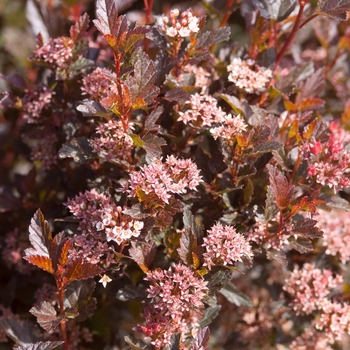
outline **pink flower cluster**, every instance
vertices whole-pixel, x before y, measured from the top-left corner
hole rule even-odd
[[[298,337],[294,339],[290,346],[290,350],[306,350],[310,349],[319,350],[333,350],[333,348],[329,346],[328,347],[328,342],[324,334],[316,331],[312,328],[308,328]]]
[[[203,255],[204,261],[204,265],[210,270],[212,266],[219,265],[233,265],[234,262],[240,261],[244,258],[252,259],[253,253],[250,245],[244,237],[244,236],[236,232],[236,230],[231,226],[224,226],[217,222],[208,232],[208,236],[202,239],[204,242],[202,246],[206,249]]]
[[[235,57],[227,67],[229,73],[228,80],[232,82],[239,88],[244,90],[249,93],[256,93],[265,91],[265,87],[273,75],[270,69],[258,66],[255,61],[250,59],[246,60],[242,60],[241,58]]]
[[[31,59],[35,61],[43,61],[51,64],[56,67],[64,68],[68,68],[69,61],[73,56],[73,49],[74,43],[71,38],[62,36],[54,39],[50,38],[50,40],[46,43],[41,42],[42,37],[37,40],[37,46],[34,51],[34,55]]]
[[[118,206],[112,201],[111,197],[104,194],[100,194],[94,189],[78,195],[73,199],[69,199],[65,204],[76,217],[82,220],[80,223],[79,228],[83,234],[90,234],[94,237],[104,237],[108,241],[114,241],[119,244],[129,240],[133,237],[138,237],[143,227],[143,222],[131,219],[131,217],[122,214],[122,208]]]
[[[155,202],[162,202],[168,204],[174,194],[182,194],[187,192],[187,189],[194,190],[202,182],[202,178],[196,164],[189,159],[178,159],[172,155],[167,157],[164,163],[160,160],[155,160],[152,164],[143,166],[139,171],[134,171],[130,173],[129,186],[130,184],[129,196],[137,196],[141,202],[146,200],[150,203]]]
[[[127,162],[131,160],[131,152],[134,146],[132,138],[124,131],[121,121],[117,120],[111,120],[106,123],[101,124],[96,128],[96,132],[102,136],[97,137],[90,140],[90,144],[98,155],[102,158],[109,162],[116,161],[127,161]]]
[[[42,114],[44,110],[50,106],[54,92],[50,89],[42,84],[37,84],[33,90],[27,90],[22,100],[24,114],[24,118],[26,119],[28,123],[37,123],[41,121]]]
[[[83,93],[89,95],[93,100],[98,101],[108,96],[110,89],[111,84],[113,85],[116,78],[115,74],[109,69],[103,68],[98,67],[91,73],[83,77],[83,85],[81,89]]]
[[[333,211],[327,212],[329,211],[319,210],[317,211],[318,215],[316,219],[317,219],[318,223],[318,227],[324,232],[323,237],[323,246],[326,247],[325,254],[338,257],[340,261],[344,264],[350,260],[350,212]]]
[[[185,124],[191,125],[192,127],[204,129],[209,129],[215,139],[219,137],[230,140],[234,135],[239,134],[246,130],[246,124],[240,117],[229,114],[227,115],[217,104],[217,100],[213,97],[209,95],[201,95],[197,93],[190,97],[190,101],[187,101],[186,104],[190,105],[190,108],[184,112],[179,112],[179,116],[178,121],[181,121]]]
[[[138,327],[142,332],[151,337],[157,349],[170,344],[170,339],[173,334],[180,333],[182,337],[187,337],[190,333],[194,334],[199,327],[198,323],[201,317],[204,306],[203,299],[206,295],[208,290],[207,287],[208,282],[194,273],[190,267],[181,264],[177,264],[172,268],[165,270],[158,269],[147,274],[146,280],[150,282],[150,287],[147,289],[148,295],[152,300],[149,306],[145,308],[143,315],[146,321],[146,327]]]
[[[322,270],[315,268],[315,264],[306,263],[300,270],[297,266],[286,281],[283,289],[290,294],[293,298],[292,306],[298,315],[305,314],[310,314],[317,310],[321,310],[328,305],[330,301],[327,297],[332,289],[338,286],[343,280],[341,276],[337,274],[334,278],[331,270]]]
[[[172,9],[170,13],[169,17],[163,16],[163,24],[160,29],[169,37],[174,38],[183,38],[188,37],[198,32],[199,32],[199,18],[193,15],[192,11],[193,10],[189,9],[181,13],[180,18],[178,18],[180,13],[178,9]]]
[[[344,147],[349,141],[349,136],[341,129],[337,123],[331,123],[329,128],[332,133],[327,143],[321,148],[321,144],[318,142],[310,145],[310,151],[313,155],[310,160],[311,164],[308,168],[308,177],[315,177],[317,182],[322,185],[327,185],[337,191],[350,185],[350,181],[348,177],[350,174],[350,152]],[[304,155],[305,159],[309,157],[308,155]]]

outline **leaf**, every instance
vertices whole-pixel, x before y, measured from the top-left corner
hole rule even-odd
[[[49,257],[37,255],[30,255],[24,257],[25,260],[34,265],[52,274],[54,273],[53,264],[52,266],[52,261]],[[28,254],[28,250],[30,253],[30,249],[26,249],[26,254]]]
[[[60,345],[64,344],[64,341],[41,341],[36,343],[26,344],[27,345],[17,347],[16,350],[51,350],[55,348]]]
[[[161,126],[156,124],[157,121],[164,111],[164,108],[160,106],[158,106],[157,109],[153,110],[150,115],[146,117],[145,122],[145,129],[147,132],[152,131],[158,131],[160,127]]]
[[[231,281],[232,277],[232,271],[228,269],[220,269],[220,270],[216,272],[212,271],[208,274],[208,278],[209,282],[208,285],[208,289],[213,293],[220,290]]]
[[[298,105],[300,105],[302,101],[306,99],[307,98],[318,98],[324,90],[325,82],[325,72],[324,68],[320,68],[308,78],[301,88],[301,92],[297,94],[296,103]]]
[[[120,21],[118,21],[118,11],[114,0],[97,0],[96,5],[96,15],[97,19],[93,20],[93,22],[96,27],[103,35],[108,34],[112,34],[110,35],[117,36],[122,30],[126,31],[125,27],[122,27]]]
[[[221,305],[216,305],[218,306],[210,307],[204,310],[203,316],[200,322],[199,323],[201,327],[204,327],[209,325],[219,314],[221,307]]]
[[[173,102],[186,101],[190,99],[190,94],[187,92],[181,87],[177,87],[173,89],[166,92],[164,98],[165,99],[171,102]]]
[[[157,73],[153,62],[148,56],[141,48],[137,48],[133,53],[131,59],[131,65],[134,66],[134,72],[133,76],[128,76],[124,83],[127,85],[130,91],[130,95],[133,102],[137,100],[137,98],[142,98],[146,104],[143,106],[138,107],[142,108],[153,102],[156,97],[157,97],[159,92],[159,88],[154,85],[157,77]]]
[[[66,241],[67,243],[67,239],[65,236],[64,232],[61,232],[54,236],[54,237],[51,243],[50,250],[50,255],[52,262],[52,264],[54,269],[56,271],[58,262],[61,256],[63,248],[65,248],[65,252],[62,253],[64,254],[68,254],[69,245],[65,247]]]
[[[274,260],[281,264],[282,266],[286,267],[288,264],[287,260],[286,255],[284,252],[277,250],[273,249],[269,249],[271,250],[266,251],[266,255],[267,259],[272,260]]]
[[[111,112],[107,112],[105,108],[99,103],[91,100],[86,99],[81,102],[81,104],[77,106],[77,110],[81,112],[82,113],[84,117],[97,116],[104,117],[110,113]]]
[[[251,180],[248,177],[245,182],[243,192],[243,201],[245,205],[247,205],[251,202],[254,191],[254,186]]]
[[[267,19],[272,19],[278,22],[282,21],[289,16],[296,6],[297,2],[296,0],[253,0],[254,5],[260,12],[261,16]]]
[[[294,193],[294,186],[289,184],[287,179],[278,169],[278,168],[269,164],[267,166],[269,174],[270,185],[274,195],[278,207],[281,210],[285,209],[289,204],[292,197]]]
[[[347,16],[346,12],[350,10],[350,0],[319,0],[318,5],[318,9],[321,14],[340,20],[346,20],[346,16]]]
[[[124,302],[126,301],[133,300],[137,300],[141,301],[146,299],[144,298],[147,298],[147,292],[144,288],[140,287],[136,287],[133,285],[126,285],[126,286],[118,290],[116,297],[119,300]]]
[[[241,292],[237,290],[233,284],[231,282],[220,290],[218,291],[223,295],[224,295],[229,302],[236,305],[237,306],[247,306],[252,307],[253,305],[251,301],[248,296]]]
[[[51,331],[57,327],[64,317],[63,315],[59,315],[58,317],[55,309],[52,305],[52,304],[44,300],[41,304],[33,307],[29,310],[37,319],[37,321],[41,327],[47,331]]]
[[[243,113],[244,108],[240,100],[236,97],[232,95],[224,94],[218,94],[224,101],[228,103],[233,110],[238,114],[240,115],[244,115],[244,111]]]
[[[274,193],[271,187],[272,186],[267,186],[267,191],[265,205],[265,210],[264,215],[266,222],[268,222],[274,218],[278,212],[278,208],[276,204]]]
[[[68,78],[72,78],[79,74],[80,74],[89,68],[95,67],[94,66],[94,61],[86,58],[84,57],[82,57],[78,59],[71,64],[68,70]]]
[[[254,154],[268,153],[270,152],[277,151],[283,147],[283,145],[278,142],[266,142],[268,143],[261,144],[254,148],[253,152],[251,153]]]
[[[304,219],[300,219],[293,225],[292,232],[293,232],[297,234],[301,234],[305,237],[311,239],[319,238],[322,237],[323,232],[318,229],[315,225],[317,224],[317,220],[315,220],[307,218],[302,218]]]
[[[321,108],[324,107],[324,106],[326,102],[323,100],[319,98],[306,98],[297,105],[298,112],[299,111],[316,110]]]
[[[201,328],[197,333],[193,342],[193,349],[191,347],[191,350],[205,350],[210,349],[208,348],[208,344],[210,337],[210,330],[208,326]]]
[[[138,242],[132,241],[134,242],[131,242],[132,247],[129,250],[129,254],[132,259],[137,263],[144,273],[148,271],[148,267],[152,262],[154,259],[156,251],[156,245],[154,241],[146,242]]]
[[[327,196],[320,197],[321,200],[322,198],[325,202],[325,204],[321,204],[319,207],[327,210],[332,209],[344,211],[350,211],[350,203],[346,200],[338,196],[332,195],[334,196],[325,195]]]
[[[151,134],[153,135],[149,134],[142,138],[143,143],[144,143],[142,147],[147,153],[150,158],[160,158],[162,155],[162,151],[161,147],[166,146],[167,144],[165,140],[161,137]]]
[[[210,45],[212,45],[223,41],[227,41],[230,39],[231,29],[230,27],[226,26],[227,27],[218,28],[212,32],[212,39]]]
[[[52,239],[52,235],[50,227],[48,223],[44,218],[42,213],[39,208],[31,220],[29,228],[29,239],[31,244],[33,248],[29,248],[25,250],[26,257],[30,255],[38,255],[49,258],[49,251],[51,244]]]
[[[296,250],[300,253],[303,254],[313,251],[313,246],[310,240],[304,237],[300,236],[298,236],[296,240],[294,236],[291,236],[289,239],[289,244],[291,249],[295,249]]]
[[[72,260],[67,264],[65,270],[63,274],[63,276],[66,282],[70,282],[76,280],[85,280],[93,277],[104,272],[102,268],[95,264],[93,264],[83,260],[82,258],[77,258],[79,259]]]
[[[0,189],[0,213],[3,213],[20,209],[22,206],[22,201],[20,200],[14,195],[12,190],[8,188],[1,186]]]
[[[10,338],[14,341],[21,346],[25,346],[32,343],[37,341],[36,333],[34,327],[32,323],[28,321],[21,322],[14,318],[6,318],[2,317],[0,320],[0,327],[6,334]]]
[[[75,42],[84,38],[87,36],[87,30],[90,22],[89,17],[87,13],[84,13],[79,19],[70,29],[70,35],[71,39]]]
[[[74,281],[69,284],[66,289],[64,295],[64,305],[65,309],[74,308],[78,311],[77,321],[81,322],[90,317],[94,314],[96,307],[96,299],[92,298],[92,294],[95,288],[96,284],[93,280],[89,280],[85,281]]]
[[[77,138],[73,138],[62,146],[59,151],[59,158],[63,159],[66,158],[73,158],[76,163],[82,164],[87,162],[92,159],[96,157],[96,155],[93,150],[88,141],[86,137],[81,137]]]

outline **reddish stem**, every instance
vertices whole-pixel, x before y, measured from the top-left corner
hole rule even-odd
[[[304,8],[307,2],[307,0],[300,0],[300,6],[299,11],[292,30],[287,38],[287,39],[281,50],[278,54],[276,60],[275,69],[278,67],[280,62],[286,51],[292,42],[299,28],[299,26],[302,16]]]
[[[144,5],[146,13],[146,24],[149,24],[151,21],[151,14],[154,2],[154,0],[144,0]],[[145,36],[144,41],[144,49],[147,54],[148,52],[148,40]]]
[[[60,311],[60,315],[64,313],[64,287],[62,281],[60,281],[60,278],[56,278],[56,283],[58,290],[59,307]],[[61,320],[63,321],[60,323],[61,333],[62,331],[62,336],[64,343],[64,350],[68,350],[69,348],[69,343],[67,335],[66,321],[65,320]]]
[[[221,21],[219,27],[224,27],[226,24],[231,14],[231,10],[230,12],[229,9],[233,4],[233,0],[228,0],[226,4],[226,12]]]
[[[307,23],[318,16],[318,13],[317,13],[315,14],[314,14],[304,21],[299,27],[299,29],[306,25]]]

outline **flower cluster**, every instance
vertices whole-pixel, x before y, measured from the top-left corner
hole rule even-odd
[[[237,135],[239,135],[246,131],[247,124],[243,121],[243,119],[237,116],[233,116],[230,114],[226,115],[225,115],[224,120],[222,120],[222,124],[219,126],[210,129],[211,134],[213,135],[214,139],[217,139],[219,136],[223,139],[230,140]]]
[[[159,160],[155,160],[152,164],[143,166],[139,171],[132,171],[130,175],[129,186],[130,184],[129,196],[137,196],[141,202],[145,201],[149,203],[154,202],[168,204],[174,194],[183,194],[187,192],[187,189],[194,190],[202,181],[199,170],[196,165],[189,159],[178,159],[172,155],[167,157],[164,163]]]
[[[57,154],[57,145],[58,137],[53,133],[49,132],[42,137],[43,138],[32,140],[28,140],[31,145],[31,159],[34,163],[36,161],[40,162],[42,169],[47,170],[51,169],[53,165],[57,164],[58,157]]]
[[[253,255],[250,244],[246,240],[243,235],[239,234],[232,226],[224,226],[217,222],[208,232],[208,236],[203,238],[204,242],[202,246],[205,248],[205,253],[203,254],[204,264],[210,270],[212,266],[219,265],[231,265],[235,262],[240,261],[244,258],[252,259]]]
[[[131,152],[133,148],[133,141],[131,137],[124,130],[121,121],[117,120],[111,120],[106,123],[101,124],[96,128],[96,132],[102,136],[90,139],[90,143],[94,150],[99,156],[107,161],[130,161],[131,157]]]
[[[28,88],[22,100],[24,116],[28,123],[37,123],[41,121],[45,110],[50,108],[50,104],[52,100],[54,93],[51,89],[47,87],[42,84],[37,84],[32,91]]]
[[[266,85],[272,77],[272,72],[270,69],[258,66],[254,61],[250,59],[246,60],[242,60],[241,58],[235,57],[227,67],[229,73],[228,80],[232,82],[239,88],[244,90],[249,93],[256,93],[264,91]]]
[[[73,199],[69,199],[65,204],[75,216],[81,220],[79,227],[83,234],[90,234],[94,237],[104,237],[108,241],[114,241],[119,244],[131,239],[133,237],[138,237],[143,227],[143,222],[137,220],[133,220],[128,216],[121,213],[123,209],[112,201],[111,197],[104,194],[100,194],[94,189],[80,194]],[[90,244],[94,244],[93,240]]]
[[[108,96],[108,93],[116,78],[115,73],[106,68],[102,68],[98,67],[91,73],[87,75],[83,78],[83,84],[81,89],[83,93],[88,95],[94,100],[98,101]]]
[[[143,315],[146,321],[146,326],[139,328],[142,332],[151,337],[154,345],[158,348],[170,344],[170,339],[173,334],[180,333],[182,337],[187,337],[192,329],[192,335],[198,327],[198,323],[201,317],[204,306],[203,299],[207,293],[207,282],[200,277],[195,275],[191,268],[181,264],[177,264],[172,268],[165,270],[158,269],[147,274],[146,280],[150,282],[150,287],[147,289],[148,293],[148,298],[152,299],[150,306],[146,307]]]
[[[332,289],[338,286],[343,280],[341,276],[337,274],[334,278],[331,270],[323,270],[317,269],[313,264],[307,263],[303,265],[302,269],[296,268],[294,270],[286,281],[286,285],[282,288],[293,297],[292,307],[296,311],[297,315],[304,314],[310,314],[315,311],[324,309],[325,307],[329,305],[329,300],[327,297]]]
[[[199,18],[193,15],[192,11],[193,10],[189,9],[181,13],[180,17],[179,19],[179,14],[180,14],[178,9],[172,9],[170,13],[169,17],[163,16],[163,24],[160,29],[169,37],[174,38],[183,38],[191,36],[199,31]]]
[[[42,37],[38,37],[37,44],[33,57],[31,57],[31,60],[36,61],[43,61],[55,67],[59,67],[63,69],[69,67],[69,62],[73,56],[73,49],[74,43],[72,39],[68,37],[61,37],[53,39],[52,38],[46,43],[42,43]]]
[[[333,348],[328,345],[328,342],[324,334],[323,334],[319,332],[315,332],[315,330],[311,328],[307,328],[304,332],[291,343],[290,348],[292,350],[305,350],[309,349],[320,350],[333,350]]]

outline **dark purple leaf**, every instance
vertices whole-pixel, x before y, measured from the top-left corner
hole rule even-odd
[[[208,326],[219,314],[221,307],[221,305],[217,305],[217,306],[210,307],[206,309],[205,310],[202,318],[200,321],[200,326],[203,327]]]
[[[33,307],[29,310],[37,319],[37,321],[41,327],[47,331],[51,331],[57,327],[64,317],[63,315],[59,315],[58,317],[55,309],[52,305],[52,304],[44,300],[41,304]]]
[[[96,299],[91,296],[95,288],[96,283],[92,280],[88,280],[86,281],[74,281],[69,284],[64,294],[64,305],[65,309],[71,309],[69,308],[77,309],[78,313],[77,321],[80,322],[90,317],[94,314],[96,307]]]
[[[96,156],[87,139],[83,137],[75,138],[70,140],[70,141],[63,145],[59,151],[59,156],[61,159],[68,158],[73,158],[75,162],[80,163],[80,164],[85,163]]]
[[[117,293],[116,298],[121,301],[135,300],[139,300],[140,301],[145,300],[146,297],[147,299],[147,292],[144,288],[140,287],[136,287],[133,285],[127,285],[123,288],[119,289]]]
[[[20,199],[17,198],[9,188],[3,187],[1,188],[0,189],[0,213],[3,213],[11,211],[20,209],[22,207],[22,203]]]
[[[320,96],[324,89],[325,83],[325,75],[324,68],[320,68],[308,78],[301,88],[301,92],[297,95],[296,103],[297,102],[301,103],[304,99],[309,98],[317,98]]]
[[[272,19],[276,21],[282,21],[287,18],[294,9],[297,3],[297,0],[253,0],[253,3],[260,12],[261,16],[267,19]]]
[[[317,220],[315,220],[307,218],[302,218],[304,219],[300,219],[294,224],[292,229],[293,233],[300,234],[309,239],[313,239],[322,237],[323,232],[319,230],[316,226],[317,222]]]
[[[60,345],[64,344],[64,342],[62,341],[40,341],[40,342],[29,344],[25,344],[27,345],[17,347],[16,350],[51,350],[55,348]]]
[[[216,29],[212,34],[213,34],[212,39],[210,44],[215,44],[224,41],[228,41],[230,38],[231,31],[230,27],[226,27],[228,26],[225,27]]]
[[[150,115],[146,117],[145,122],[145,129],[147,132],[152,131],[158,131],[160,127],[160,125],[156,124],[157,121],[161,115],[164,111],[164,108],[160,106],[156,108],[158,109],[153,110]]]
[[[132,247],[129,250],[129,254],[132,259],[137,263],[144,272],[148,271],[148,267],[152,262],[154,259],[156,251],[156,246],[155,242],[152,241],[148,242],[138,242],[132,241],[134,242],[131,242]]]
[[[267,166],[269,174],[270,185],[279,208],[281,210],[285,209],[290,203],[290,201],[294,193],[294,186],[290,185],[286,177],[280,172],[278,168],[269,164]]]
[[[108,34],[112,35],[117,36],[120,30],[126,30],[126,27],[121,27],[118,18],[118,11],[114,0],[97,0],[96,5],[96,15],[97,19],[93,20],[93,22],[96,27],[103,35]]]
[[[237,306],[245,306],[252,307],[253,305],[251,301],[248,296],[236,289],[236,287],[231,283],[230,283],[218,291],[223,295],[224,295],[229,302],[236,305]]]
[[[160,158],[162,155],[162,151],[161,147],[166,146],[166,141],[161,137],[152,134],[148,134],[142,138],[143,144],[142,148],[147,152],[147,154],[151,159],[156,158]]]
[[[281,264],[281,265],[285,266],[289,265],[288,264],[286,256],[287,255],[283,252],[278,250],[271,249],[267,251],[266,250],[266,255],[267,259],[272,260],[274,260]]]
[[[27,321],[21,322],[14,318],[9,318],[3,317],[0,320],[0,327],[6,334],[10,338],[15,342],[21,346],[25,346],[32,343],[38,341],[35,330],[34,326],[31,322]]]
[[[193,350],[208,350],[209,348],[209,344],[208,344],[210,337],[210,331],[209,327],[202,327],[197,333],[194,340],[193,345]]]
[[[109,115],[111,113],[107,111],[106,110],[100,103],[90,100],[86,99],[81,102],[81,104],[77,106],[77,110],[81,112],[82,113],[84,117],[97,116],[105,117],[108,113]]]
[[[282,148],[282,144],[281,144],[278,142],[266,142],[268,143],[261,144],[254,148],[253,152],[252,152],[253,154],[266,153],[274,151],[276,151]]]
[[[189,100],[190,96],[191,95],[187,92],[181,87],[177,87],[169,91],[168,90],[163,98],[171,102],[176,102]]]
[[[318,4],[318,8],[322,15],[323,14],[339,20],[346,20],[346,16],[347,16],[346,12],[350,10],[350,0],[319,0]]]
[[[289,240],[289,245],[291,249],[294,249],[298,251],[299,253],[304,254],[314,250],[312,249],[314,249],[312,244],[311,241],[304,237],[300,236],[298,236],[296,240],[293,235]]]

